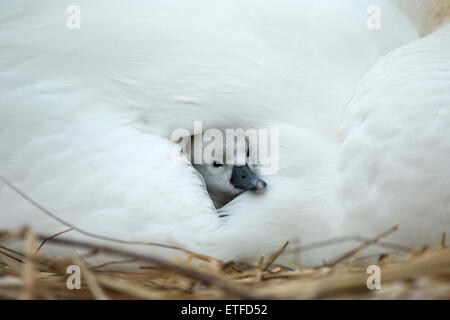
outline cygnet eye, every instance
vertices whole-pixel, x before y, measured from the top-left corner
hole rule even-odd
[[[220,167],[224,165],[219,163],[215,161],[213,163],[214,168],[215,167]]]

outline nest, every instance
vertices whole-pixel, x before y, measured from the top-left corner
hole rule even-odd
[[[362,263],[358,258],[367,247],[379,242],[382,237],[396,230],[396,226],[372,239],[365,240],[359,246],[331,262],[315,268],[306,267],[295,261],[284,259],[282,254],[290,244],[286,243],[266,260],[263,256],[253,265],[241,265],[188,251],[185,258],[168,259],[158,256],[138,255],[110,247],[97,246],[84,242],[76,242],[60,238],[38,235],[26,228],[16,231],[0,233],[0,299],[450,299],[450,249],[446,246],[444,233],[440,246],[435,248],[422,248],[406,252],[400,256],[380,255],[375,261],[381,272],[381,289],[368,289],[368,279],[371,275],[366,268],[370,265]],[[43,259],[36,255],[41,245],[49,240],[63,245],[76,245],[90,250],[85,256],[76,256],[57,259]],[[83,258],[101,253],[113,255],[118,260],[98,266],[89,266]],[[67,267],[71,265],[78,266],[81,277],[81,288],[69,289]],[[140,272],[128,272],[110,270],[117,264],[131,261],[140,265]],[[22,252],[8,248],[9,241],[22,239],[24,244]],[[278,260],[283,260],[283,266],[277,265]],[[103,270],[108,264],[109,270]]]

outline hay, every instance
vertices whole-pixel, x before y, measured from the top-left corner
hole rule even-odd
[[[381,290],[371,290],[367,289],[367,278],[371,275],[366,272],[367,264],[358,263],[357,255],[361,255],[366,247],[380,241],[381,237],[396,230],[395,226],[373,239],[367,239],[359,246],[345,255],[338,257],[332,262],[316,268],[308,268],[296,261],[284,259],[282,253],[290,248],[287,242],[265,262],[263,257],[252,266],[237,265],[233,262],[226,262],[203,255],[194,253],[187,254],[185,259],[167,259],[163,257],[138,255],[108,247],[95,246],[89,243],[71,241],[56,237],[37,235],[28,229],[0,233],[0,299],[450,299],[450,249],[446,246],[444,234],[441,244],[438,248],[413,250],[400,256],[380,255],[376,264],[381,268]],[[79,256],[70,257],[54,260],[45,260],[35,255],[43,242],[54,242],[60,245],[76,245],[91,250],[90,257],[100,252],[119,257],[107,264],[96,266],[90,266]],[[69,276],[66,272],[69,265],[76,265],[80,267],[82,276],[80,289],[69,290],[66,283]],[[141,272],[128,272],[109,270],[103,270],[106,265],[110,268],[123,262],[140,262]],[[24,240],[23,252],[13,250],[7,246],[8,242],[17,239]],[[283,266],[276,265],[282,259]]]

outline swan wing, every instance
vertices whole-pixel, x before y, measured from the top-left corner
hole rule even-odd
[[[346,210],[346,218],[344,222],[347,229],[355,232],[386,229],[396,221],[400,223],[400,230],[394,236],[398,241],[411,245],[437,244],[443,231],[450,232],[450,169],[449,164],[450,152],[450,90],[450,24],[439,31],[425,38],[396,50],[379,61],[362,80],[348,108],[347,116],[342,127],[342,142],[339,152],[338,175],[340,198]]]

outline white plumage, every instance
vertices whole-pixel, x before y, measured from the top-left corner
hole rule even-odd
[[[434,244],[442,231],[450,231],[450,174],[449,170],[450,148],[450,29],[448,25],[424,39],[418,40],[424,24],[412,7],[397,7],[394,1],[381,0],[336,2],[332,1],[221,1],[135,1],[80,1],[81,30],[67,30],[66,25],[68,1],[5,1],[0,4],[0,173],[38,202],[60,217],[82,229],[98,234],[120,239],[182,244],[190,249],[225,259],[251,260],[277,249],[286,241],[309,243],[350,234],[371,236],[386,229],[398,220],[400,224],[395,241],[407,245]],[[175,144],[168,139],[175,128],[192,129],[193,120],[203,120],[204,128],[273,127],[280,129],[280,169],[277,175],[263,178],[269,183],[263,196],[245,192],[220,210],[229,216],[220,219],[198,175],[191,165],[177,165],[170,159]],[[0,186],[0,229],[27,224],[40,232],[51,234],[68,228],[38,211],[5,185]],[[336,255],[346,247],[340,246],[305,253],[301,258],[304,263],[315,264]],[[373,4],[381,6],[382,30],[368,30],[366,8]],[[63,237],[84,238],[74,230]]]

